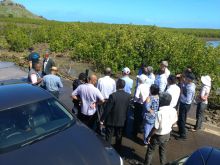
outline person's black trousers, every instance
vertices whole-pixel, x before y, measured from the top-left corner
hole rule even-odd
[[[196,122],[195,129],[198,130],[202,128],[202,123],[204,119],[204,112],[207,108],[207,104],[203,103],[198,103],[197,106],[196,117],[197,121]]]
[[[115,143],[115,148],[119,153],[121,150],[122,137],[123,131],[123,127],[111,126],[106,125],[106,129],[105,127],[106,133],[105,131],[106,135],[105,138],[107,139],[105,140],[111,144],[112,140],[112,138],[115,134],[116,138]]]
[[[180,137],[186,138],[184,137],[186,137],[186,129],[185,127],[187,118],[187,114],[189,111],[191,107],[191,104],[187,104],[180,102],[179,112],[178,121],[179,133]]]
[[[79,112],[77,117],[79,117],[77,118],[91,129],[94,130],[95,125],[97,118],[97,113],[95,113],[95,114],[90,116],[82,114],[83,113]]]
[[[170,134],[162,135],[155,135],[157,134],[153,135],[150,141],[150,145],[149,143],[147,151],[146,153],[144,165],[151,165],[152,159],[155,151],[157,147],[158,146],[159,146],[159,150],[160,162],[161,165],[165,165],[166,163],[166,147],[168,142],[170,138]]]
[[[135,102],[134,105],[135,109],[134,107],[134,115],[133,130],[133,135],[135,138],[140,131],[141,131],[141,127],[143,120],[143,115],[142,117],[143,109],[143,105],[139,103]]]

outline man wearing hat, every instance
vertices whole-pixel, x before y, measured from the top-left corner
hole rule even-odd
[[[194,74],[190,73],[188,74],[187,74],[182,85],[180,99],[179,115],[178,118],[179,136],[177,139],[178,140],[185,140],[186,138],[186,131],[185,126],[187,117],[187,113],[188,113],[191,107],[191,105],[194,99],[196,86],[194,83],[195,78]]]
[[[192,129],[192,131],[196,131],[201,129],[202,128],[202,124],[204,116],[204,112],[207,108],[208,102],[208,98],[210,93],[211,87],[211,80],[210,76],[206,75],[207,76],[202,76],[201,78],[202,86],[199,94],[197,98],[197,101],[198,105],[197,103],[196,119],[197,119],[196,124],[194,129]]]
[[[123,78],[122,76],[122,78],[125,82],[125,84],[124,91],[130,94],[131,94],[131,92],[133,85],[133,80],[129,77],[130,73],[130,69],[127,67],[125,67],[122,71]]]
[[[165,71],[165,74],[168,79],[168,76],[169,78],[170,72],[168,68],[168,62],[166,61],[162,61],[160,65],[160,69]]]
[[[51,74],[47,75],[43,77],[43,82],[45,89],[49,91],[51,93],[56,97],[59,98],[59,89],[63,87],[63,85],[61,81],[60,77],[59,77],[56,75],[58,71],[58,68],[53,66],[51,69]]]

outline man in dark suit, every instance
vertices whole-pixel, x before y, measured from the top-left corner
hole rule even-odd
[[[54,65],[55,67],[55,64],[53,60],[49,57],[49,52],[47,51],[45,55],[45,57],[43,61],[43,68],[42,73],[43,75],[47,75],[51,73],[51,69]]]
[[[125,124],[127,113],[128,107],[129,109],[130,98],[130,94],[127,93],[123,90],[125,86],[125,81],[121,79],[119,79],[116,84],[117,90],[117,91],[110,95],[109,99],[107,103],[106,109],[105,109],[100,121],[102,121],[100,123],[101,125],[105,124],[106,128],[106,141],[107,141],[111,144],[112,137],[113,137],[115,133],[116,136],[116,141],[115,148],[119,153],[120,151],[122,139],[123,128]]]

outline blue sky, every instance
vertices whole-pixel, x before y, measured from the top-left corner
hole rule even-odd
[[[15,2],[23,4],[25,7],[36,14],[43,16],[48,19],[63,21],[77,21],[86,22],[90,21],[94,22],[117,23],[127,23],[149,25],[155,25],[165,27],[184,27],[191,28],[189,27],[198,28],[220,28],[220,0],[14,0]]]

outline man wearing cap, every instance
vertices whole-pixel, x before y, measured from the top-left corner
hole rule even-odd
[[[35,52],[33,47],[29,48],[29,51],[30,53],[28,57],[29,65],[29,69],[30,71],[33,67],[34,69],[34,65],[37,63],[39,63],[40,57],[40,55],[36,52]]]
[[[43,77],[43,82],[45,89],[49,91],[51,93],[56,97],[59,98],[59,89],[63,87],[63,85],[61,81],[60,77],[59,77],[56,75],[58,71],[57,67],[54,67],[54,65],[51,69],[51,74],[47,75]]]
[[[208,98],[210,93],[211,87],[211,77],[207,75],[208,76],[202,76],[201,78],[202,86],[199,94],[197,98],[197,104],[196,119],[197,119],[196,124],[194,129],[192,129],[192,131],[196,131],[201,129],[202,128],[202,124],[204,116],[204,112],[207,108],[208,102]]]
[[[136,137],[139,131],[143,120],[142,116],[143,110],[143,104],[149,95],[150,91],[150,86],[149,79],[145,74],[141,74],[143,75],[137,76],[138,81],[138,85],[135,93],[134,102],[134,108],[135,106],[134,113],[134,117],[133,130],[133,134],[134,138]]]
[[[187,117],[187,113],[188,113],[191,107],[191,105],[194,99],[196,86],[194,83],[195,78],[194,74],[190,73],[188,74],[187,74],[182,85],[180,99],[179,115],[178,118],[179,136],[179,137],[175,139],[180,140],[185,140],[186,138],[186,130],[185,126]]]
[[[170,72],[168,68],[168,62],[166,61],[162,61],[160,65],[160,69],[165,71],[165,74],[168,79],[168,76],[169,78]]]
[[[51,69],[54,65],[55,67],[55,64],[53,60],[49,57],[49,51],[46,51],[45,57],[43,61],[43,70],[42,71],[43,75],[47,75],[51,73]]]
[[[127,67],[125,67],[122,71],[123,78],[122,76],[122,78],[125,82],[125,84],[124,91],[130,94],[131,94],[131,92],[133,85],[133,80],[129,77],[130,71],[131,70]]]

